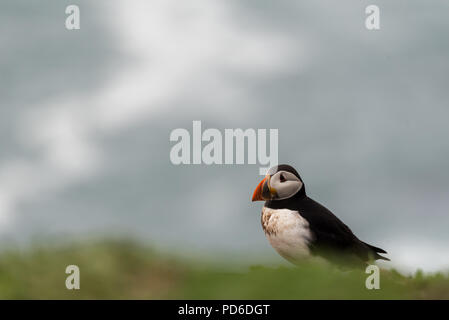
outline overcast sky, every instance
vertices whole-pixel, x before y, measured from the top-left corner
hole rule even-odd
[[[261,203],[250,203],[250,197],[260,178],[257,165],[174,166],[170,161],[170,132],[177,127],[192,130],[192,120],[201,120],[204,128],[279,129],[279,162],[293,165],[301,173],[309,195],[333,211],[362,239],[389,251],[393,264],[411,270],[421,268],[428,271],[449,267],[449,125],[449,81],[448,2],[444,1],[374,1],[381,8],[381,31],[367,31],[364,26],[366,1],[349,1],[338,5],[333,1],[204,1],[183,2],[172,0],[146,1],[77,1],[81,10],[81,31],[65,30],[65,8],[71,1],[8,1],[0,5],[0,237],[14,242],[26,242],[37,237],[83,237],[101,234],[125,235],[140,238],[150,244],[210,252],[257,253],[280,261],[264,237],[260,224]]]

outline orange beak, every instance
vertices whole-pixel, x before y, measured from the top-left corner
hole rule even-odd
[[[262,196],[263,187],[265,182],[266,182],[267,178],[266,176],[258,185],[254,191],[252,198],[252,201],[263,201],[265,200]]]

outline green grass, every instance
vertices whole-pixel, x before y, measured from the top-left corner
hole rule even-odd
[[[36,248],[19,251],[5,251],[0,254],[0,299],[7,299],[449,299],[449,276],[443,274],[425,275],[418,273],[414,276],[406,277],[394,271],[381,270],[380,290],[366,290],[365,285],[366,274],[362,271],[344,272],[326,265],[307,263],[297,267],[253,267],[240,271],[222,264],[201,261],[193,262],[158,253],[148,248],[129,242],[107,242],[87,243],[55,248]],[[81,290],[66,290],[65,285],[65,267],[71,264],[79,265],[81,276]]]

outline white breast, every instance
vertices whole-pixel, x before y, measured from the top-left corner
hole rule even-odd
[[[312,240],[313,236],[309,228],[309,224],[298,212],[287,209],[272,209],[264,207],[262,211],[262,226],[267,237],[270,243],[279,254],[286,259],[294,263],[306,257],[310,254],[309,248],[309,244]]]

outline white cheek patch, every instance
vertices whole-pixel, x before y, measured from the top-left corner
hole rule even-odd
[[[280,171],[272,176],[270,180],[270,185],[276,192],[277,196],[276,200],[286,199],[294,195],[302,188],[303,184],[298,177],[293,174],[289,172],[284,171]],[[284,177],[284,181],[281,183],[281,175]]]
[[[282,186],[275,190],[277,190],[278,199],[280,200],[288,198],[294,195],[301,189],[303,184],[299,181],[286,181],[282,183]]]

